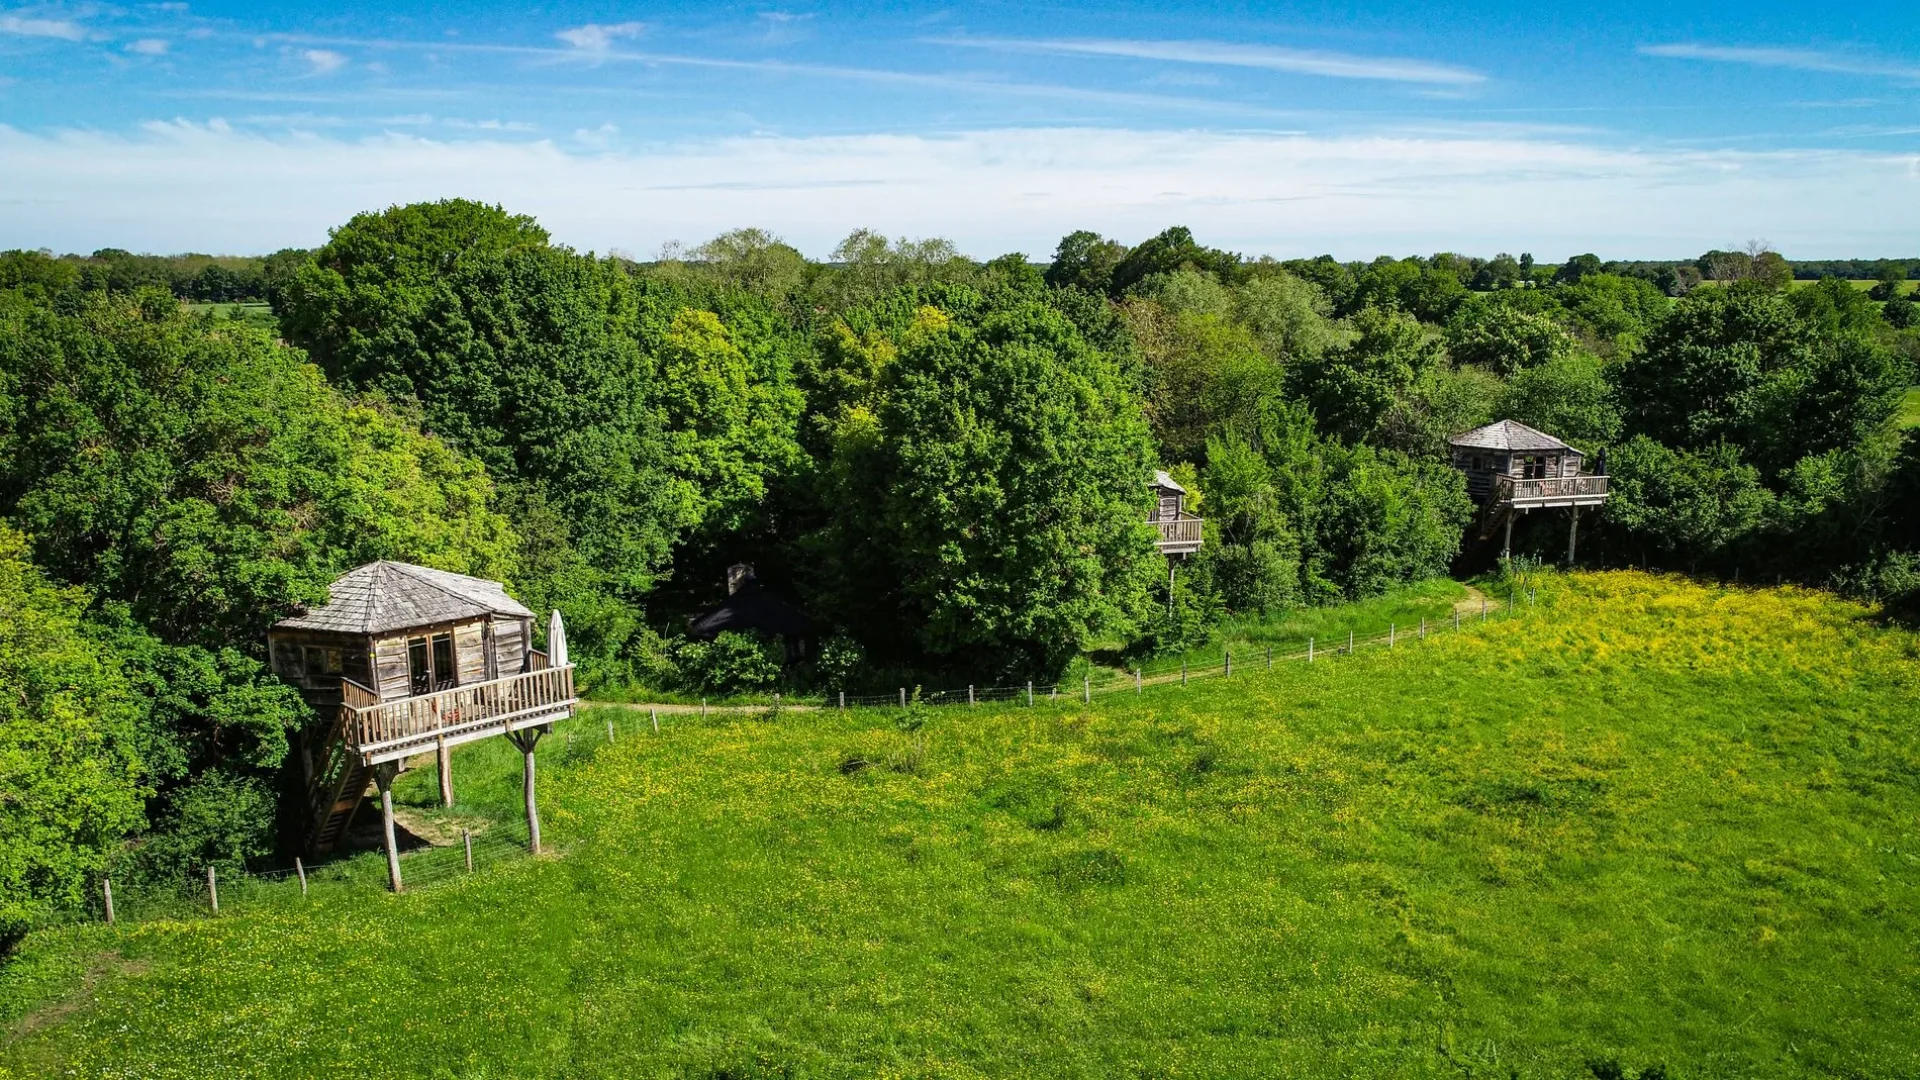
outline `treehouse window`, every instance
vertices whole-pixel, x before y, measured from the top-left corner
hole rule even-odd
[[[1523,458],[1523,479],[1544,479],[1547,474],[1547,464],[1545,458],[1537,456],[1528,456]]]
[[[318,677],[339,677],[343,672],[343,662],[341,650],[337,648],[317,647],[306,647],[304,651],[304,663],[305,673],[309,678]]]

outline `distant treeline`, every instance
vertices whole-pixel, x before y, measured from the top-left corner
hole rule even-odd
[[[129,293],[141,288],[159,287],[186,301],[216,303],[269,302],[278,283],[282,282],[309,256],[305,250],[284,249],[267,256],[240,256],[191,253],[168,255],[135,254],[120,248],[103,248],[88,255],[70,254],[50,256],[59,267],[71,274],[62,284],[86,292]],[[0,261],[19,253],[0,254]]]
[[[42,252],[75,271],[71,284],[83,291],[129,292],[140,287],[162,287],[186,302],[271,302],[276,292],[311,254],[305,249],[286,248],[266,256],[241,256],[192,253],[169,255],[135,254],[122,249],[104,248],[87,255]],[[1457,267],[1471,287],[1484,290],[1530,281],[1545,284],[1600,272],[1651,281],[1670,295],[1680,295],[1701,280],[1721,280],[1742,276],[1735,267],[1753,258],[1749,253],[1714,250],[1691,260],[1602,260],[1592,255],[1575,256],[1563,264],[1537,264],[1532,255],[1497,255],[1490,259],[1445,253],[1421,261]],[[1783,260],[1793,278],[1807,281],[1833,277],[1850,280],[1905,279],[1920,270],[1920,255],[1907,259]],[[1364,263],[1352,261],[1347,268],[1357,271]]]

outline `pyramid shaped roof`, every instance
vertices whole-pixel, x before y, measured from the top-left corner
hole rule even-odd
[[[275,623],[275,629],[292,629],[364,635],[496,615],[531,619],[532,612],[509,596],[500,582],[400,562],[380,561],[355,568],[330,584],[328,603]]]
[[[1479,449],[1506,451],[1538,451],[1561,450],[1578,452],[1575,448],[1550,435],[1513,420],[1501,420],[1452,437],[1450,445]]]

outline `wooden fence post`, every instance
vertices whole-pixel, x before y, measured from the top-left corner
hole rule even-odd
[[[606,721],[606,725],[608,741],[611,746],[615,741],[615,733],[613,720],[610,715]]]
[[[840,711],[845,711],[846,707],[846,696],[844,690],[840,690],[838,697],[838,706]]]
[[[1307,653],[1307,659],[1310,664],[1314,659],[1314,647],[1315,641],[1314,637],[1310,636],[1309,641],[1309,645]]]
[[[1181,671],[1182,687],[1188,686],[1188,667],[1187,663],[1183,658]]]
[[[303,897],[308,894],[308,883],[302,859],[296,856],[295,861],[295,869],[300,882]]]
[[[650,708],[650,715],[651,723],[654,734],[658,734],[660,729],[659,724],[657,708]],[[705,706],[703,700],[702,714],[704,718],[705,715]]]
[[[111,926],[115,923],[115,911],[111,885],[111,878],[110,874],[103,877],[103,893],[105,908],[106,923]]]
[[[975,703],[975,689],[973,684],[968,684],[968,703],[971,708]]]
[[[1427,621],[1423,616],[1420,622],[1420,636],[1423,640],[1427,635]]]
[[[1083,703],[1090,703],[1090,675],[1083,675]]]
[[[1458,608],[1456,607],[1453,612],[1453,627],[1456,632],[1460,629],[1460,614]]]
[[[1349,635],[1349,640],[1346,649],[1347,655],[1352,655],[1355,647],[1354,640],[1354,632],[1350,628]]]
[[[907,697],[905,688],[901,687],[899,690],[899,703],[901,708],[905,708],[907,703]]]
[[[465,857],[465,868],[468,873],[473,872],[474,867],[473,860],[471,836],[470,830],[463,828],[463,842]]]
[[[704,721],[707,717],[708,712],[707,707],[707,700],[703,697],[701,700],[701,717]]]
[[[1226,650],[1224,660],[1224,677],[1230,677],[1232,673],[1232,656],[1230,650]]]
[[[1142,685],[1142,675],[1141,670],[1137,665],[1135,674],[1136,676],[1136,693],[1137,695],[1141,693]]]
[[[1034,694],[1033,683],[1030,679],[1027,683],[1027,706],[1032,707],[1034,703]]]
[[[1389,644],[1390,649],[1394,648],[1397,636],[1397,623],[1390,623]]]
[[[1270,644],[1266,649],[1266,668],[1271,669],[1273,665],[1273,649]]]
[[[215,868],[209,864],[207,868],[207,879],[211,912],[217,914],[219,909],[216,873]]]

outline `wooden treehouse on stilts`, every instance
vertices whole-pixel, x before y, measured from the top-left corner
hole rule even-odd
[[[1479,541],[1491,539],[1496,531],[1503,531],[1501,558],[1510,558],[1514,518],[1538,510],[1566,508],[1570,511],[1567,562],[1574,564],[1580,511],[1584,507],[1602,507],[1608,496],[1608,480],[1603,467],[1595,473],[1583,473],[1585,454],[1560,440],[1516,421],[1503,420],[1452,437],[1453,466],[1466,474],[1468,493],[1481,508],[1477,529]]]
[[[572,715],[577,699],[556,611],[548,639],[555,656],[531,648],[533,613],[510,597],[499,582],[384,560],[355,568],[331,584],[327,604],[275,623],[268,635],[271,664],[277,675],[300,690],[320,716],[333,718],[324,737],[304,746],[309,812],[305,847],[312,856],[328,853],[340,844],[371,783],[379,793],[390,880],[395,891],[401,887],[391,788],[394,778],[413,758],[435,755],[443,804],[454,805],[449,751],[453,746],[497,735],[509,737],[524,756],[526,810],[532,851],[540,851],[534,752],[539,738],[556,721]]]
[[[1155,493],[1155,502],[1149,513],[1149,521],[1157,530],[1156,549],[1168,559],[1168,611],[1171,616],[1174,604],[1173,592],[1175,570],[1178,564],[1199,551],[1203,542],[1203,519],[1188,512],[1185,506],[1186,490],[1163,470],[1156,470],[1150,486]]]

